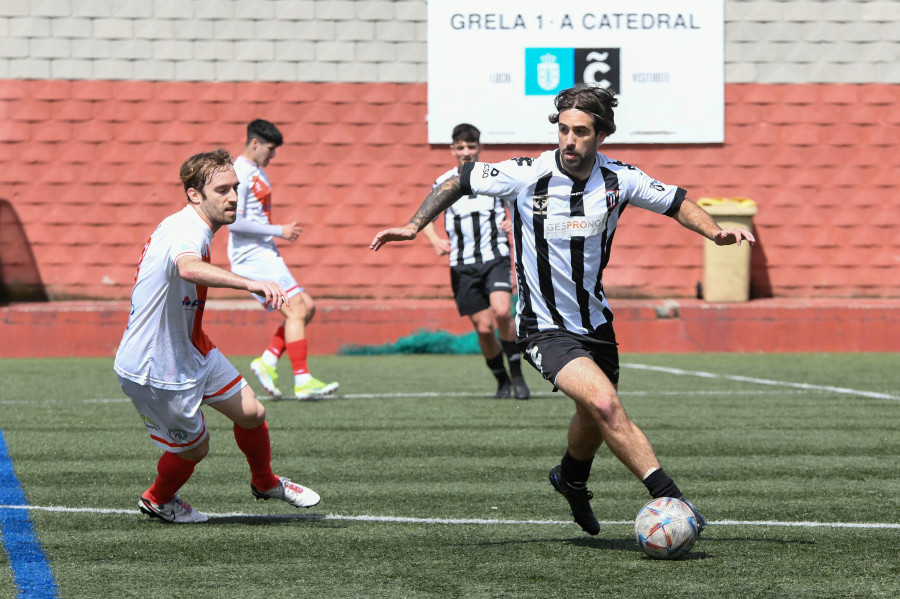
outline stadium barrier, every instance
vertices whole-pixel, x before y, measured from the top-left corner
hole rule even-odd
[[[800,299],[778,298],[735,303],[711,303],[694,299],[662,300],[610,300],[614,311],[617,337],[622,352],[834,352],[849,351],[900,352],[900,299]],[[11,304],[0,307],[0,358],[71,356],[113,356],[127,321],[129,302],[99,302],[79,301]],[[342,347],[391,344],[422,331],[441,331],[460,336],[472,332],[469,320],[459,317],[453,300],[318,300],[316,317],[309,328],[309,348],[312,355],[337,354]],[[254,300],[217,300],[208,302],[204,315],[203,329],[226,355],[253,355],[265,348],[278,323],[277,316],[264,312]]]

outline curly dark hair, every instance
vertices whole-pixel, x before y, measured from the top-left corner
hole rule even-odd
[[[594,85],[582,83],[558,93],[554,101],[557,113],[549,116],[550,123],[558,124],[560,113],[566,110],[575,109],[592,114],[595,132],[601,132],[611,136],[616,130],[613,108],[618,105],[618,101],[610,90]]]

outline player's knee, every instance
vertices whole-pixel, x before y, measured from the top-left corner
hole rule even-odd
[[[266,412],[261,403],[257,402],[255,409],[248,412],[245,415],[242,423],[238,424],[244,428],[251,429],[262,425],[266,420]]]
[[[477,322],[473,325],[478,336],[486,339],[490,338],[494,338],[495,335],[494,330],[493,323],[489,322]]]
[[[180,453],[179,456],[187,460],[198,462],[205,458],[208,453],[210,448],[209,437],[207,437],[201,444],[187,451]]]
[[[498,325],[498,327],[504,327],[513,323],[513,317],[511,311],[507,309],[505,312],[496,312],[495,315]]]
[[[598,393],[594,398],[591,405],[592,411],[600,422],[605,426],[610,428],[617,429],[625,425],[627,421],[627,417],[617,394],[613,393]]]
[[[309,310],[307,306],[299,297],[294,297],[291,304],[283,313],[287,321],[301,321],[305,323],[311,318],[309,315]]]

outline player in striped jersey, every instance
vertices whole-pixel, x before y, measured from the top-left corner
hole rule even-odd
[[[740,228],[723,229],[679,187],[662,184],[635,167],[599,154],[599,146],[616,131],[613,108],[618,104],[612,92],[585,84],[560,92],[555,99],[556,113],[549,118],[557,127],[559,148],[533,158],[518,158],[494,164],[480,163],[466,164],[459,176],[447,180],[430,194],[406,226],[381,231],[369,246],[375,251],[388,242],[412,239],[440,212],[468,193],[482,193],[514,201],[514,237],[519,296],[517,323],[518,336],[530,363],[576,403],[568,434],[568,448],[560,464],[551,469],[548,482],[568,500],[575,522],[591,535],[601,529],[589,503],[592,496],[586,485],[594,456],[603,443],[646,486],[652,497],[684,497],[674,481],[663,471],[648,439],[627,415],[618,394],[619,361],[610,308],[603,291],[602,272],[609,259],[612,239],[625,207],[632,205],[671,217],[681,225],[721,245],[756,242],[750,231]],[[701,531],[707,521],[694,510]]]
[[[210,264],[210,244],[216,231],[236,218],[238,180],[229,153],[222,149],[192,156],[181,167],[180,175],[189,205],[162,221],[144,246],[136,272],[128,323],[113,364],[123,391],[131,398],[153,441],[164,452],[157,464],[157,477],[137,502],[142,512],[168,522],[185,523],[205,522],[207,517],[179,498],[177,493],[209,450],[209,434],[201,406],[209,406],[234,421],[233,432],[239,448],[245,455],[251,470],[251,492],[259,499],[279,498],[297,507],[309,507],[319,502],[317,493],[272,473],[270,442],[265,409],[239,373],[202,331],[202,319],[208,287],[233,288],[257,294],[277,309],[290,301],[285,290],[277,282],[251,280]]]
[[[483,195],[470,195],[459,200],[444,212],[446,239],[438,236],[433,223],[429,223],[422,231],[438,255],[449,255],[452,288],[460,316],[469,316],[477,335],[479,346],[489,369],[497,380],[496,398],[510,397],[511,389],[517,399],[529,399],[530,392],[521,372],[521,352],[517,343],[515,325],[511,309],[511,297],[512,287],[508,237],[511,227],[504,202],[500,199]],[[480,131],[472,124],[462,123],[453,128],[451,151],[458,165],[441,175],[433,184],[432,190],[451,177],[457,176],[464,164],[476,162],[481,151]],[[509,363],[509,375],[504,366],[504,353]]]
[[[283,352],[287,352],[294,376],[293,396],[300,400],[327,396],[340,386],[337,382],[326,383],[312,376],[308,368],[306,327],[316,313],[313,299],[295,280],[281,257],[273,238],[279,237],[291,242],[297,241],[301,230],[296,221],[280,225],[271,224],[271,184],[263,169],[276,154],[276,150],[283,142],[283,136],[274,124],[260,118],[248,123],[245,149],[235,162],[234,167],[239,179],[237,218],[229,227],[228,255],[232,271],[247,278],[277,280],[287,291],[287,296],[294,299],[289,305],[282,306],[280,311],[284,319],[261,356],[252,360],[250,367],[264,388],[274,397],[282,396],[277,384],[277,363]]]

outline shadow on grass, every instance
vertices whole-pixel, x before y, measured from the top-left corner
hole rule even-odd
[[[327,519],[323,514],[277,514],[259,515],[237,514],[223,514],[219,515],[208,515],[209,519],[206,525],[268,525],[301,522],[315,524],[319,527],[338,528],[345,528],[347,524]]]
[[[606,550],[627,551],[641,551],[632,539],[597,538],[593,537],[574,537],[572,538],[562,538],[526,539],[499,541],[493,541],[474,543],[458,543],[457,546],[472,545],[476,545],[485,547],[524,544],[563,543],[575,546],[582,547]]]
[[[648,561],[653,559],[643,555],[640,548],[632,538],[571,537],[556,539],[529,539],[485,542],[474,544],[485,547],[492,546],[515,545],[530,543],[564,543],[572,546],[605,551],[621,551],[637,553],[643,559]],[[704,537],[692,551],[676,561],[715,559],[715,555],[701,550],[702,546],[707,546],[712,550],[717,543],[741,544],[745,543],[794,544],[814,545],[815,542],[753,537]]]
[[[655,560],[643,554],[640,548],[632,538],[622,539],[574,538],[565,540],[568,544],[581,547],[593,548],[601,550],[634,552],[639,555],[641,559],[649,561],[666,561],[664,560]],[[675,561],[684,561],[710,559],[712,555],[695,549]]]

